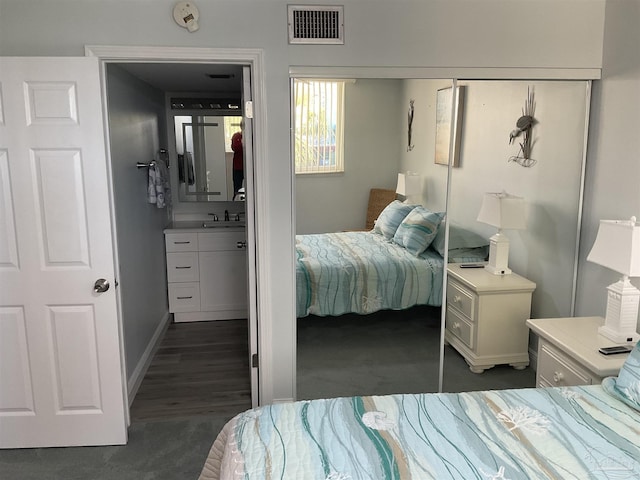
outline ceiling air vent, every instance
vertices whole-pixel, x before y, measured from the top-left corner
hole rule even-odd
[[[288,18],[289,40],[289,44],[344,44],[344,37],[343,6],[323,6],[301,5],[288,5]]]

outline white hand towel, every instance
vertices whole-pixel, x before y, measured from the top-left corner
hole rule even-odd
[[[148,167],[148,181],[147,192],[148,202],[152,204],[157,204],[156,185],[157,171],[154,163]]]

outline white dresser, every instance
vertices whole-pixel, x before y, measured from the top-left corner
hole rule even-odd
[[[177,226],[165,230],[169,311],[174,314],[174,322],[183,322],[243,318],[247,318],[247,279],[246,236],[244,227],[189,228]]]
[[[456,349],[465,359],[473,373],[480,373],[499,364],[508,364],[517,369],[523,369],[529,364],[528,345],[528,330],[524,322],[530,317],[531,299],[536,284],[514,273],[507,275],[495,275],[482,268],[461,268],[460,264],[449,264],[447,269],[446,320],[445,341]]]
[[[604,319],[600,317],[566,317],[561,318],[527,319],[527,326],[539,337],[536,382],[537,387],[587,385],[600,383],[604,377],[617,375],[628,354],[621,354],[606,356],[599,353],[598,348],[616,345],[612,341],[598,334],[597,328],[604,324]]]

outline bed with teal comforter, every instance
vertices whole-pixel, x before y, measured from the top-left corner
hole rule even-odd
[[[296,236],[296,265],[297,317],[304,317],[310,314],[321,316],[350,313],[367,314],[386,309],[400,310],[419,305],[441,306],[444,259],[435,250],[429,249],[417,256],[381,235],[369,232],[339,232],[334,233],[303,235]]]
[[[488,391],[453,394],[419,394],[340,398],[306,401],[260,407],[238,415],[228,422],[214,442],[201,475],[200,480],[258,480],[273,479],[286,480],[477,479],[640,479],[640,413],[608,393],[599,385],[595,386]]]

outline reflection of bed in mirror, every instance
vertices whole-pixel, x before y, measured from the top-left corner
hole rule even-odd
[[[640,474],[640,446],[637,441],[640,419],[638,412],[599,385],[577,387],[483,391],[455,394],[419,394],[332,398],[266,406],[240,414],[227,423],[212,446],[200,478],[204,480],[239,478],[319,478],[334,479],[379,478],[436,478],[440,479],[503,478],[638,478]]]
[[[405,204],[395,201],[383,210],[373,230],[302,235],[296,236],[296,255],[297,317],[339,315],[349,313],[368,314],[383,310],[403,310],[419,305],[440,306],[442,302],[444,235],[443,214],[431,212],[423,207]],[[464,229],[453,229],[456,233],[455,249],[450,249],[450,261],[474,262],[486,260],[488,241],[474,234],[464,235]],[[471,238],[477,237],[476,244]]]

